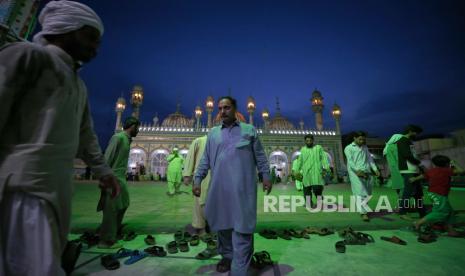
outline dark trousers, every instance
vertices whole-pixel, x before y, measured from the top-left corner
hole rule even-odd
[[[324,186],[322,185],[313,185],[309,186],[303,187],[303,190],[304,198],[306,202],[307,205],[308,203],[311,207],[312,205],[312,192],[314,193],[316,198],[318,198],[318,196],[321,196],[322,198],[322,194]]]
[[[412,177],[417,176],[417,174],[402,174],[404,182],[404,189],[401,191],[399,199],[399,214],[402,215],[406,214],[408,209],[413,207],[416,208],[419,214],[420,218],[424,217],[426,212],[423,206],[423,189],[421,185],[421,181],[416,181],[411,183],[409,179]],[[415,199],[414,205],[410,204],[410,197]]]

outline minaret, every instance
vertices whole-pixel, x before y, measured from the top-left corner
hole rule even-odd
[[[139,118],[139,109],[143,102],[144,92],[143,94],[143,89],[141,86],[137,85],[133,88],[131,96],[131,102],[133,110],[132,115],[134,117]]]
[[[207,112],[207,127],[210,128],[212,127],[212,114],[214,106],[214,100],[212,96],[208,96],[206,101],[205,104],[205,108]]]
[[[317,130],[322,130],[323,128],[323,124],[322,111],[324,106],[323,103],[323,98],[318,90],[315,89],[312,94],[311,102],[312,106],[312,109],[315,114],[315,122]]]
[[[341,134],[340,125],[340,118],[342,113],[341,110],[340,106],[336,104],[334,104],[332,111],[332,115],[335,120],[336,124],[336,134],[339,135]]]
[[[299,123],[300,127],[300,130],[303,130],[304,128],[304,122],[302,118],[301,119]]]
[[[253,125],[253,114],[255,110],[255,101],[253,97],[249,96],[247,102],[247,110],[249,114],[249,124]]]
[[[158,127],[158,123],[159,119],[158,117],[158,113],[156,113],[154,118],[153,119],[153,127]]]
[[[269,112],[267,108],[265,108],[264,110],[263,108],[262,114],[262,118],[264,122],[264,128],[265,130],[268,129],[269,119]]]
[[[195,111],[196,124],[195,129],[198,130],[200,129],[200,119],[202,115],[202,110],[200,106],[196,106]]]
[[[124,111],[126,106],[126,102],[124,98],[123,97],[119,97],[116,103],[115,110],[117,116],[115,128],[115,132],[119,131],[122,127],[121,122],[121,118],[122,114]]]

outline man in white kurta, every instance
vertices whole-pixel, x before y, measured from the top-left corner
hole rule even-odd
[[[325,183],[324,179],[324,175],[329,172],[329,165],[327,157],[321,145],[315,145],[313,135],[304,135],[305,145],[301,150],[299,156],[293,163],[292,171],[294,176],[299,175],[301,171],[304,197],[308,206],[312,207],[312,192],[314,193],[317,199],[322,197],[323,188]],[[301,177],[297,177],[298,181]]]
[[[194,140],[190,146],[187,155],[185,159],[183,173],[184,182],[186,185],[191,184],[194,173],[199,164],[201,159],[204,152],[207,139],[207,135],[199,137]],[[194,203],[192,225],[198,232],[200,234],[205,233],[206,221],[204,213],[204,207],[209,184],[210,180],[210,171],[201,183],[201,193],[200,197],[194,196]]]
[[[0,101],[2,105],[0,114],[0,275],[64,275],[60,262],[62,252],[65,246],[70,225],[73,163],[75,157],[82,158],[100,179],[102,188],[113,188],[113,195],[119,194],[119,187],[109,166],[105,164],[102,152],[93,129],[85,85],[78,75],[78,62],[89,62],[95,55],[103,28],[99,18],[90,8],[80,3],[68,1],[52,1],[47,4],[39,16],[39,22],[44,29],[35,36],[37,43],[14,43],[6,46],[0,50]]]
[[[372,174],[374,173],[377,178],[380,174],[366,145],[366,134],[360,130],[354,133],[353,143],[347,145],[344,151],[347,161],[347,165],[349,177],[353,194],[359,202],[366,199],[367,197],[372,195],[373,183],[373,179]],[[369,221],[367,210],[362,203],[356,205],[360,207],[359,211],[364,221]]]

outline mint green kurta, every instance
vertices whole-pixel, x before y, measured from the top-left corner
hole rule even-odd
[[[403,189],[404,187],[403,179],[400,173],[398,166],[398,151],[396,142],[404,136],[400,134],[394,134],[386,144],[385,149],[384,147],[383,153],[386,157],[388,165],[390,172],[389,186],[393,189]]]
[[[112,169],[121,187],[121,192],[119,196],[115,198],[112,202],[117,210],[126,209],[130,204],[128,188],[126,179],[126,175],[128,163],[130,148],[131,139],[126,132],[122,131],[113,135],[105,152],[105,159],[107,163]]]
[[[323,149],[320,145],[315,145],[310,148],[306,146],[301,149],[301,153],[297,159],[293,162],[293,166],[292,168],[293,172],[298,172],[302,171],[303,178],[302,181],[304,187],[315,185],[323,185],[325,184],[322,173],[323,173],[323,170],[329,170],[329,165],[328,160],[326,154]]]

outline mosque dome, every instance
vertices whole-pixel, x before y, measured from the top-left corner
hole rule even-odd
[[[291,130],[295,129],[294,125],[285,118],[279,114],[278,114],[270,121],[269,125],[269,129],[276,130]]]
[[[180,110],[179,103],[176,112],[171,114],[166,118],[163,121],[161,126],[163,127],[180,128],[192,128],[194,125],[195,120],[189,118],[181,113]]]
[[[237,110],[235,115],[237,119],[241,122],[247,123],[246,122],[246,121],[245,117],[239,112]],[[213,125],[217,125],[220,124],[221,120],[221,117],[219,113],[218,113],[215,118],[213,123],[215,124]]]

